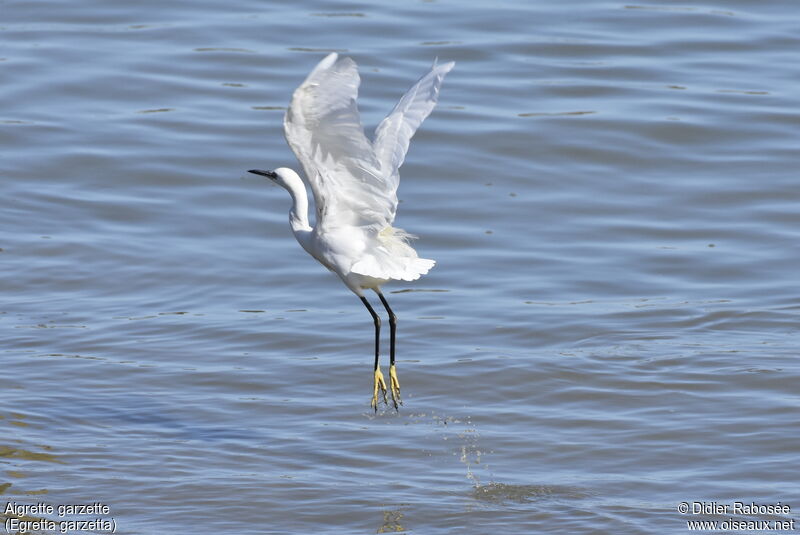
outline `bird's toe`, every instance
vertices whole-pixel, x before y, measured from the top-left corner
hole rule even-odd
[[[388,404],[386,396],[387,387],[380,368],[375,368],[373,394],[371,402],[371,407],[377,412],[379,400],[379,395],[382,395],[384,404]]]
[[[400,387],[395,366],[393,363],[390,367],[390,382],[391,394],[395,410],[399,410],[399,405],[402,405],[402,401],[400,395]]]

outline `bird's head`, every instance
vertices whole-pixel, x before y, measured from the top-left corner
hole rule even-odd
[[[297,183],[302,183],[302,182],[298,174],[290,168],[278,168],[272,171],[266,170],[249,170],[250,173],[265,177],[269,179],[274,183],[279,185],[292,192],[290,185]]]

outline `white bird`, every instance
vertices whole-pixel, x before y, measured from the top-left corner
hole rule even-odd
[[[395,366],[396,317],[381,291],[381,286],[392,280],[414,281],[427,272],[436,264],[434,260],[420,258],[408,242],[413,236],[393,226],[398,202],[399,168],[403,162],[412,136],[435,106],[444,76],[453,68],[454,62],[436,65],[410,89],[376,129],[374,141],[370,142],[364,134],[356,102],[360,80],[355,62],[332,53],[322,60],[295,91],[284,119],[285,138],[305,171],[305,180],[289,168],[278,168],[273,171],[253,170],[248,172],[266,177],[288,190],[293,202],[289,215],[290,226],[299,244],[326,268],[338,275],[347,287],[359,297],[373,318],[375,330],[375,358],[373,392],[371,405],[377,412],[379,393],[386,404],[386,385],[379,366],[380,318],[364,295],[364,290],[374,290],[388,313],[390,325],[390,389],[395,410],[400,402],[400,388]],[[306,185],[310,186],[316,209],[315,226],[309,223]]]

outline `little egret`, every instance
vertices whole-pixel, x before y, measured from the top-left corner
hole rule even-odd
[[[390,329],[390,387],[394,409],[400,402],[400,387],[395,366],[396,317],[381,291],[381,286],[393,280],[412,281],[427,273],[435,264],[434,260],[420,258],[408,242],[413,236],[393,226],[398,202],[399,168],[403,162],[412,136],[435,106],[443,79],[454,66],[453,62],[433,66],[404,96],[377,128],[374,141],[370,142],[364,134],[356,102],[360,80],[355,61],[332,53],[321,61],[295,91],[284,119],[284,133],[287,141],[305,171],[305,181],[290,168],[279,168],[272,171],[252,170],[248,172],[266,177],[289,191],[293,202],[289,215],[290,226],[299,244],[326,268],[338,275],[347,287],[359,297],[373,319],[375,332],[375,353],[373,391],[371,406],[376,412],[381,394],[386,405],[386,384],[379,365],[379,352],[381,319],[364,295],[364,290],[374,290],[388,313]],[[306,185],[312,189],[316,211],[315,227],[310,226]]]

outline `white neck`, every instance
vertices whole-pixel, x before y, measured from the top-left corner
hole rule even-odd
[[[306,191],[304,186],[301,183],[298,188],[289,189],[293,202],[292,208],[289,213],[291,227],[294,232],[303,231],[309,231],[313,230],[309,223],[308,216],[308,200]]]
[[[293,203],[289,213],[289,220],[291,228],[295,236],[302,246],[306,246],[305,242],[308,238],[313,229],[309,224],[308,213],[308,198],[306,189],[304,184],[298,175],[294,173],[290,175],[284,175],[283,179],[285,187],[289,192],[292,198]]]

